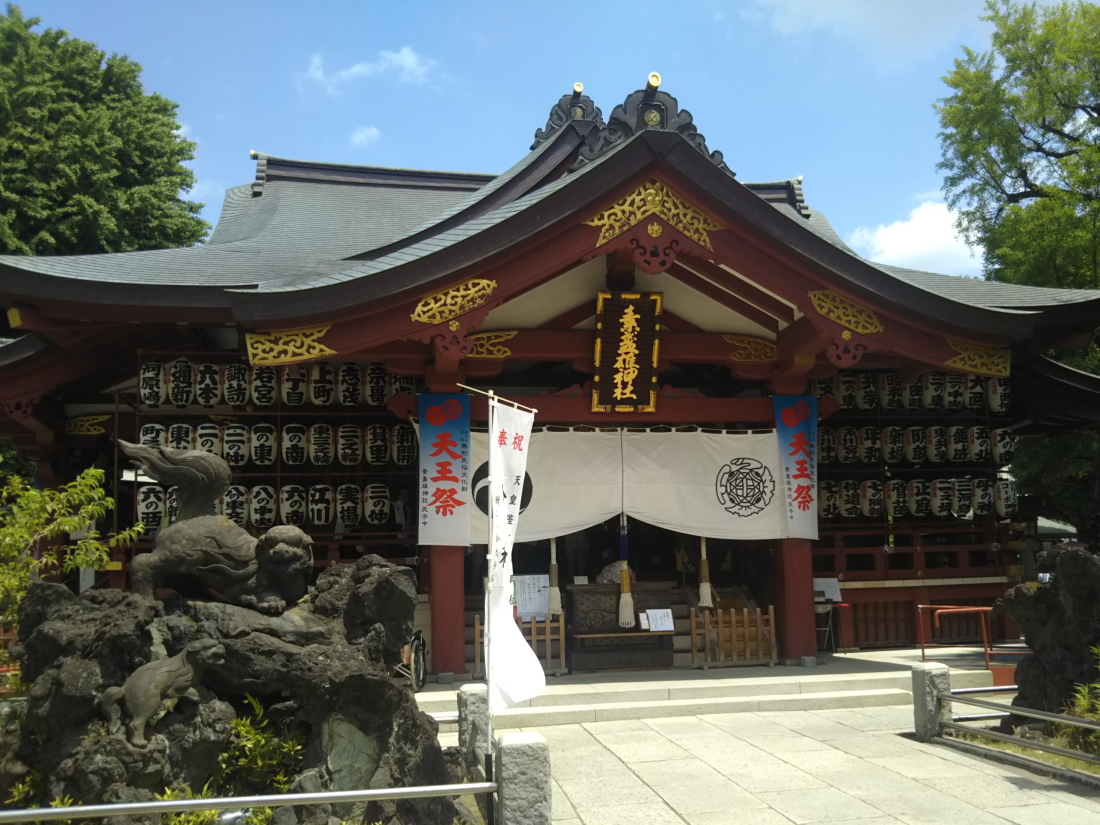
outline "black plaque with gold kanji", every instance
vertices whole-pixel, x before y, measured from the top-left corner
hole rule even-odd
[[[592,406],[593,412],[655,412],[657,395],[657,368],[659,361],[660,320],[663,297],[661,293],[615,292],[599,292],[598,296],[596,337],[594,356],[595,370]]]

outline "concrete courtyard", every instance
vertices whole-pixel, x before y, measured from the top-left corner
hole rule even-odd
[[[791,823],[843,822],[858,825],[935,823],[945,825],[1080,825],[1100,823],[1100,793],[973,757],[943,746],[920,744],[899,734],[912,730],[912,707],[907,705],[840,710],[737,713],[534,727],[550,741],[554,785],[553,818],[556,825],[643,825],[651,823],[689,823],[693,825],[784,825]]]

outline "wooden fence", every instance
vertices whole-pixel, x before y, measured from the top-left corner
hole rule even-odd
[[[544,670],[548,675],[562,675],[568,672],[566,665],[565,636],[565,615],[561,614],[555,618],[548,618],[541,622],[536,619],[525,621],[519,619],[515,620],[532,649],[542,662]],[[481,613],[474,616],[474,678],[481,678],[485,675],[482,660],[483,628]],[[554,657],[552,649],[556,641],[558,648],[558,655]]]
[[[720,667],[766,664],[770,666],[778,661],[775,634],[774,607],[769,605],[766,613],[756,608],[748,608],[721,610],[690,610],[692,666],[706,669],[711,666]]]

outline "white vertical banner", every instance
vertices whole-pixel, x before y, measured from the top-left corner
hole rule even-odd
[[[489,397],[489,468],[490,500],[489,587],[487,595],[487,632],[485,636],[489,709],[491,714],[545,692],[545,677],[541,664],[517,625],[513,614],[512,551],[518,523],[534,413],[499,403],[495,397]]]

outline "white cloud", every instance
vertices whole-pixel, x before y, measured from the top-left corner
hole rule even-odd
[[[186,139],[190,138],[192,134],[192,128],[187,124],[180,124],[176,130],[177,134]]]
[[[756,20],[765,17],[780,34],[791,36],[828,32],[854,43],[878,63],[895,67],[929,55],[941,48],[951,45],[956,35],[964,29],[976,30],[988,25],[980,22],[985,6],[984,0],[850,0],[754,0],[745,13]]]
[[[927,201],[912,209],[907,219],[872,227],[862,227],[855,229],[847,239],[848,244],[864,257],[877,262],[952,275],[976,276],[980,274],[982,262],[981,254],[972,254],[970,249],[956,234],[954,214],[945,203]]]
[[[430,71],[435,64],[433,60],[420,56],[408,45],[395,52],[387,51],[380,52],[377,60],[370,62],[361,62],[331,73],[326,72],[321,54],[313,55],[309,66],[303,77],[322,86],[330,93],[335,94],[347,82],[361,78],[394,77],[400,82],[411,83],[426,83]]]
[[[381,137],[381,132],[376,126],[359,126],[353,133],[350,140],[351,144],[356,147],[365,148],[373,145],[379,141]]]

